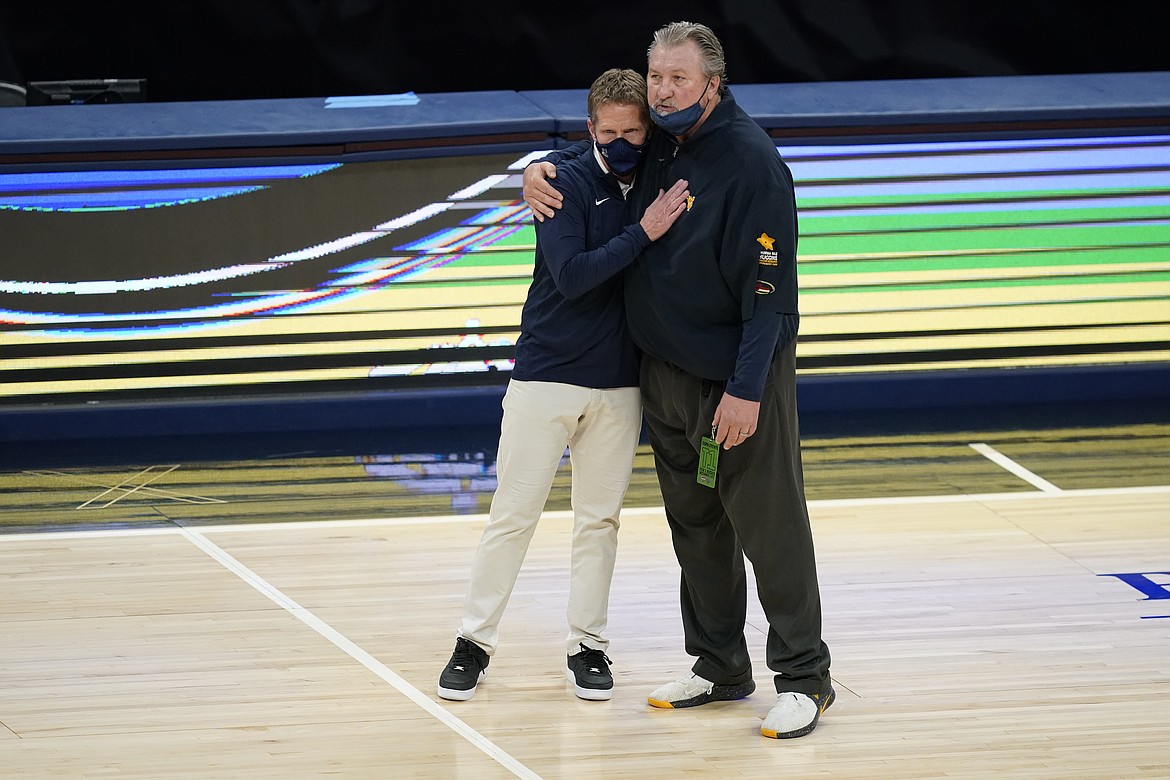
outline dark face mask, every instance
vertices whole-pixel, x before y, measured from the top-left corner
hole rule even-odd
[[[646,144],[635,145],[623,138],[617,138],[607,144],[601,144],[595,140],[595,144],[600,153],[605,159],[611,171],[619,176],[623,176],[633,171],[640,161]]]
[[[682,136],[691,130],[701,117],[705,109],[701,102],[701,98],[688,108],[665,114],[660,114],[654,110],[650,111],[651,118],[659,128],[677,137]],[[703,90],[704,95],[711,82],[710,78]]]

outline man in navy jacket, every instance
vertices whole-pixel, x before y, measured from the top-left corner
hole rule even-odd
[[[644,78],[632,70],[613,69],[601,74],[590,89],[587,110],[592,152],[558,167],[556,185],[564,203],[562,218],[538,224],[534,275],[523,310],[514,369],[505,395],[497,465],[498,487],[492,501],[489,520],[476,552],[454,653],[439,679],[438,694],[445,699],[470,700],[497,646],[501,619],[566,447],[572,461],[572,502],[574,515],[567,638],[567,675],[581,699],[606,700],[613,696],[606,629],[609,594],[615,560],[620,509],[629,481],[641,427],[638,356],[629,335],[623,296],[624,273],[640,252],[665,233],[685,207],[687,192],[683,181],[658,194],[646,208],[633,212],[626,198],[634,182],[650,128]]]
[[[625,293],[632,337],[643,353],[640,378],[645,419],[676,554],[682,571],[681,602],[686,652],[697,658],[690,673],[651,692],[648,704],[665,709],[747,697],[755,688],[745,635],[747,582],[744,554],[753,564],[759,598],[768,621],[767,664],[773,672],[777,699],[760,728],[764,737],[791,738],[810,733],[835,696],[829,673],[830,654],[821,637],[821,603],[803,481],[795,392],[795,353],[798,322],[796,265],[797,215],[792,175],[768,136],[737,104],[724,83],[724,54],[716,35],[704,25],[677,21],[658,30],[648,51],[648,101],[659,132],[652,138],[634,200],[647,197],[661,181],[686,178],[691,193],[686,212],[663,240],[648,248],[629,271]],[[555,212],[556,193],[538,193],[547,163],[530,165],[525,173],[525,197],[538,220]]]

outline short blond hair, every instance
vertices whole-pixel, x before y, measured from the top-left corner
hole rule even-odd
[[[647,86],[645,77],[632,69],[608,69],[596,78],[590,88],[587,99],[587,108],[589,119],[595,122],[598,108],[605,104],[633,105],[639,107],[639,112],[645,124],[649,125],[649,111],[647,101]]]

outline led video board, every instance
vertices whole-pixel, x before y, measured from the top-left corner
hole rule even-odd
[[[256,393],[501,385],[507,379],[533,263],[535,233],[520,194],[520,170],[544,149],[527,154],[470,155],[411,160],[154,167],[133,166],[0,172],[0,405],[226,396]],[[1131,363],[1170,360],[1170,135],[1058,136],[1040,138],[779,146],[795,175],[800,213],[799,267],[802,317],[797,369],[820,375]]]

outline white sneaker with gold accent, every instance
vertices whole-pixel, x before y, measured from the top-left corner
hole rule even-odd
[[[811,695],[794,692],[783,692],[778,695],[777,702],[765,718],[760,730],[763,736],[778,739],[796,738],[806,735],[815,729],[821,715],[835,701],[835,692],[830,685],[826,693]]]
[[[741,699],[751,694],[755,689],[755,683],[750,679],[743,683],[735,684],[716,684],[694,673],[690,673],[675,681],[666,684],[653,691],[648,697],[648,703],[655,708],[682,708],[698,706],[711,702]]]

